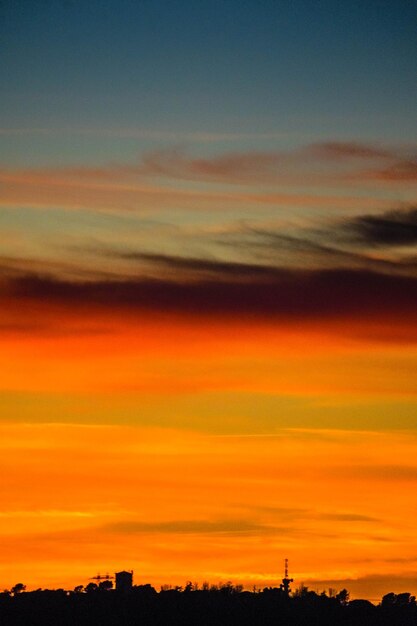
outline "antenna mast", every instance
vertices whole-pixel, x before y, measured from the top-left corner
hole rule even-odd
[[[289,578],[288,569],[288,559],[286,558],[284,562],[284,578],[282,579],[282,583],[279,588],[283,591],[286,596],[289,596],[291,590],[289,585],[293,582],[293,578]]]

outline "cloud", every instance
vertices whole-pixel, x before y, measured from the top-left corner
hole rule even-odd
[[[248,520],[242,519],[237,519],[233,520],[227,519],[214,521],[206,520],[177,520],[161,522],[125,521],[111,523],[106,525],[103,529],[112,532],[127,534],[135,533],[142,534],[156,533],[179,534],[253,534],[257,535],[261,533],[277,532],[279,529]],[[281,529],[279,530],[285,531],[289,529]]]
[[[260,152],[261,151],[232,152],[206,157],[192,157],[180,148],[163,149],[147,153],[143,158],[142,162],[130,169],[130,173],[139,172],[143,175],[177,179],[219,182],[234,184],[252,184],[259,182],[272,184],[291,183],[306,185],[313,185],[325,182],[342,185],[353,180],[382,180],[386,182],[413,181],[417,179],[417,167],[412,152],[410,157],[404,149],[386,148],[376,145],[354,142],[329,141],[302,146],[292,151],[277,150]]]
[[[165,163],[167,158],[163,152],[163,158],[152,166],[148,164],[112,164],[100,167],[74,167],[26,169],[0,169],[0,180],[1,186],[0,205],[4,207],[18,207],[78,210],[89,210],[99,212],[132,212],[146,214],[159,210],[203,211],[208,210],[223,211],[228,210],[244,212],[258,206],[336,208],[341,210],[353,207],[368,208],[379,206],[385,202],[372,197],[323,193],[301,193],[298,188],[282,191],[278,189],[263,191],[256,188],[246,190],[185,187],[177,182],[186,179],[204,182],[245,183],[268,182],[271,174],[263,174],[256,164],[257,158],[252,155],[247,158],[239,157],[236,164],[230,162],[229,173],[221,174],[223,165],[191,166],[192,173],[179,153],[176,165]],[[171,184],[152,184],[152,179],[156,175],[169,179]],[[204,174],[200,169],[210,171],[218,170],[220,175]],[[293,182],[299,183],[300,177],[298,173]],[[272,182],[280,184],[274,175]],[[248,164],[242,169],[242,160]],[[303,181],[307,183],[305,173]]]
[[[358,142],[350,142],[331,141],[312,144],[308,150],[315,156],[325,159],[333,160],[334,159],[358,159],[362,160],[373,159],[391,159],[393,155],[392,151],[375,146]]]
[[[346,268],[389,273],[405,273],[417,268],[412,258],[407,261],[372,257],[352,247],[351,241],[346,241],[338,224],[330,223],[321,230],[312,231],[306,228],[290,235],[284,232],[249,227],[245,230],[247,235],[242,244],[263,258],[268,258],[271,263],[287,262],[288,267],[318,269],[327,269]],[[235,240],[230,242],[231,246],[239,247],[240,243]]]
[[[230,153],[208,158],[196,158],[190,157],[182,150],[176,148],[168,150],[161,150],[146,154],[143,160],[142,172],[148,175],[197,180],[219,181],[232,183],[271,178],[278,167],[284,165],[286,161],[285,155],[278,152],[242,152]]]
[[[137,252],[123,252],[111,251],[107,253],[119,259],[134,261],[144,262],[156,267],[163,268],[168,268],[174,271],[174,273],[178,271],[183,273],[183,277],[195,277],[203,275],[216,276],[220,279],[234,278],[238,280],[244,280],[251,277],[258,277],[258,279],[275,277],[285,274],[286,270],[273,267],[274,266],[240,262],[228,262],[214,259],[210,259],[187,257],[177,255],[157,254]]]
[[[393,210],[377,215],[367,215],[359,216],[347,223],[347,230],[351,232],[359,241],[372,246],[409,246],[417,243],[417,207],[412,207],[404,210]]]
[[[257,506],[249,509],[257,514],[266,515],[270,518],[272,518],[293,523],[303,521],[320,520],[336,522],[368,522],[373,523],[382,521],[380,519],[366,515],[342,511],[337,511],[333,513],[322,512],[314,509],[279,507]]]
[[[244,281],[230,279],[230,273],[225,272],[220,263],[216,280],[202,278],[194,281],[184,280],[179,275],[176,280],[143,278],[107,281],[72,282],[56,278],[29,274],[9,280],[5,290],[8,295],[21,300],[32,298],[72,304],[95,304],[110,308],[114,307],[202,314],[236,315],[278,318],[287,316],[305,318],[380,314],[397,314],[414,317],[417,306],[416,279],[404,276],[390,276],[368,271],[344,270],[291,271],[284,269],[271,269],[269,274],[256,276],[256,270]]]
[[[310,528],[296,524],[306,518],[286,519],[287,525],[283,526],[272,522],[264,523],[245,518],[212,520],[174,520],[159,522],[147,522],[135,520],[118,521],[107,524],[99,529],[112,533],[131,534],[216,534],[263,535],[285,535],[289,537],[310,536],[318,537],[333,536],[328,530]]]
[[[414,483],[417,479],[417,466],[407,465],[385,464],[383,465],[357,465],[348,467],[334,468],[334,470],[338,475],[350,477],[356,479],[363,480],[367,479],[378,480],[382,482],[409,482]]]
[[[322,513],[318,515],[319,519],[332,521],[339,522],[376,522],[381,521],[376,518],[365,515],[352,513]]]
[[[392,249],[396,245],[410,245],[417,239],[417,209],[412,207],[402,210],[397,209],[374,215],[364,213],[348,220],[325,219],[320,227],[302,226],[275,230],[240,222],[234,231],[201,233],[201,239],[193,232],[193,242],[199,241],[199,248],[224,252],[221,259],[203,252],[200,257],[161,253],[158,240],[154,252],[94,243],[94,247],[80,245],[70,253],[78,255],[71,263],[2,257],[0,263],[3,279],[0,285],[0,298],[3,309],[0,325],[4,332],[29,332],[36,327],[41,331],[45,324],[42,318],[27,320],[3,312],[20,310],[24,302],[39,302],[43,306],[56,305],[88,313],[92,308],[110,311],[152,312],[206,318],[253,320],[267,319],[275,322],[332,321],[357,319],[375,339],[387,327],[401,332],[402,341],[415,341],[413,329],[417,314],[417,260]],[[369,252],[375,245],[379,248],[378,255]],[[87,333],[89,324],[82,324]]]
[[[290,229],[282,227],[278,230],[249,224],[242,228],[241,232],[224,236],[218,243],[234,248],[249,251],[256,257],[271,264],[278,263],[286,263],[288,267],[319,269],[341,269],[345,268],[369,271],[379,273],[394,273],[416,275],[417,266],[416,257],[394,249],[399,246],[410,246],[417,241],[417,210],[414,206],[382,212],[377,214],[359,214],[349,219],[330,218],[313,227],[306,226]],[[369,248],[378,247],[382,253],[377,254]]]
[[[242,204],[242,198],[224,192],[220,192],[153,185],[144,180],[133,167],[114,164],[109,166],[97,167],[60,168],[0,170],[1,193],[0,204],[7,207],[60,208],[75,210],[91,210],[101,212],[107,211],[114,212],[134,211],[143,214],[159,209],[167,209],[202,210],[215,207],[234,206],[238,203]],[[262,202],[255,199],[256,203]]]
[[[389,166],[378,169],[371,170],[367,170],[362,173],[362,178],[379,181],[387,183],[394,183],[398,182],[409,183],[417,183],[417,162],[414,160],[398,160],[389,165]]]
[[[385,204],[373,194],[366,196],[363,189],[371,181],[395,184],[399,181],[413,183],[417,179],[416,164],[411,149],[384,148],[370,144],[331,141],[302,146],[294,150],[246,151],[222,153],[211,156],[192,155],[177,147],[146,153],[135,162],[118,162],[95,166],[77,166],[33,168],[0,168],[2,191],[0,201],[2,206],[55,207],[101,211],[135,211],[145,213],[156,209],[183,210],[231,209],[236,210],[262,205],[310,207],[348,209],[352,207],[361,208]],[[344,193],[328,193],[332,187],[343,189]],[[327,193],[315,192],[324,183],[327,187]],[[197,188],[193,182],[214,184]],[[260,190],[261,183],[269,188]],[[187,186],[183,181],[191,181]]]
[[[417,210],[405,209],[374,215],[360,215],[350,220],[335,219],[324,221],[322,228],[300,227],[274,229],[263,224],[257,226],[249,222],[241,222],[222,232],[193,232],[193,243],[201,236],[201,243],[227,249],[229,259],[231,251],[247,261],[225,261],[215,258],[194,257],[136,250],[97,248],[90,250],[96,255],[135,263],[140,266],[159,268],[161,272],[178,272],[188,276],[207,275],[228,276],[243,279],[256,274],[258,278],[282,275],[284,271],[292,270],[345,269],[366,270],[377,273],[416,274],[417,260],[412,256],[387,254],[377,256],[366,250],[370,240],[384,244],[383,240],[411,240],[413,236],[412,224],[416,220]]]

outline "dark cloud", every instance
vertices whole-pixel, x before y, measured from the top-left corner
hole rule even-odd
[[[223,262],[212,277],[181,278],[180,272],[175,279],[151,279],[146,277],[80,282],[26,273],[19,277],[10,278],[4,285],[2,298],[23,301],[35,300],[59,303],[81,310],[86,307],[97,306],[111,309],[115,308],[206,316],[282,319],[321,319],[363,317],[415,319],[417,308],[417,279],[406,276],[396,276],[363,270],[338,269],[334,270],[299,270],[273,269],[258,276],[255,268],[252,275],[247,274],[244,281],[230,274],[238,270],[234,265],[231,272],[224,271]]]
[[[331,230],[301,230],[295,235],[242,225],[238,232],[217,237],[214,243],[219,246],[226,247],[248,258],[255,259],[251,262],[235,262],[209,258],[201,258],[155,253],[146,253],[138,251],[96,250],[99,255],[129,261],[136,261],[149,267],[178,271],[185,276],[213,276],[243,280],[254,276],[258,280],[281,277],[292,271],[302,271],[303,266],[310,270],[347,268],[382,273],[413,274],[417,268],[416,258],[409,256],[405,258],[375,258],[366,254],[356,246],[352,246],[352,232],[356,227],[356,223],[361,217],[345,225],[336,224]],[[357,245],[359,236],[355,234],[355,242]]]
[[[298,267],[304,265],[311,268],[330,268],[334,269],[346,267],[360,269],[377,270],[390,270],[394,271],[405,269],[394,262],[372,259],[355,250],[337,247],[337,243],[343,243],[338,231],[334,230],[332,234],[327,231],[310,231],[305,229],[296,235],[291,235],[281,232],[268,231],[248,227],[247,233],[255,237],[243,244],[255,251],[263,257],[269,255],[271,262],[285,255],[289,264],[296,262]]]
[[[83,270],[81,259],[79,268],[40,262],[2,258],[0,265],[4,277],[0,287],[0,303],[39,301],[44,305],[54,303],[86,312],[92,307],[111,310],[142,311],[228,319],[265,319],[281,321],[357,319],[395,323],[397,327],[408,329],[417,316],[417,280],[415,258],[385,255],[379,259],[366,254],[366,247],[378,245],[411,244],[417,240],[417,208],[372,215],[360,215],[348,221],[329,222],[320,229],[299,228],[290,232],[276,232],[244,225],[236,232],[217,239],[215,243],[227,246],[247,262],[111,249],[94,249],[94,253],[106,258],[106,268],[112,267],[113,274]],[[24,325],[39,325],[40,319],[23,320]],[[121,262],[114,268],[111,259],[127,262],[127,269]],[[22,323],[22,319],[13,321],[17,328]]]
[[[359,216],[347,224],[347,229],[360,240],[370,245],[381,246],[391,246],[412,245],[417,243],[417,208],[413,207],[405,210],[395,210],[383,213],[379,215],[369,215]]]

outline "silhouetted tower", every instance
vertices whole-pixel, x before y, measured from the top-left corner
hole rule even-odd
[[[284,578],[282,579],[282,583],[279,588],[283,591],[286,596],[289,596],[291,589],[290,590],[290,585],[293,581],[292,577],[291,580],[288,575],[288,559],[285,559],[285,565]]]
[[[115,574],[116,584],[116,591],[127,592],[132,590],[133,580],[133,571],[127,572],[129,571],[122,571]]]

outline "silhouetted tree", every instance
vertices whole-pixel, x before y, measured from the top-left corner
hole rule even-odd
[[[386,594],[382,597],[381,604],[382,607],[389,607],[394,605],[396,601],[396,594],[392,592]]]
[[[98,590],[102,591],[106,591],[111,589],[113,588],[113,584],[111,580],[103,580],[105,581],[101,581],[98,586]]]
[[[344,606],[348,605],[350,593],[345,589],[343,589],[337,593],[335,597],[338,602],[343,606]]]
[[[409,593],[406,592],[404,593],[397,594],[395,604],[398,606],[415,606],[416,604],[416,600],[415,596],[414,596]]]
[[[91,593],[97,591],[98,588],[96,583],[90,582],[85,587],[86,594],[87,593]]]
[[[309,588],[302,583],[301,583],[297,589],[294,592],[293,596],[296,598],[302,598],[307,596],[309,592]]]
[[[25,585],[22,583],[18,583],[12,587],[11,592],[14,595],[16,595],[22,592],[26,589],[26,585]]]
[[[135,592],[135,593],[140,594],[143,596],[152,597],[158,594],[156,590],[153,586],[149,584],[144,584],[146,585],[142,585],[134,586],[133,588]]]

